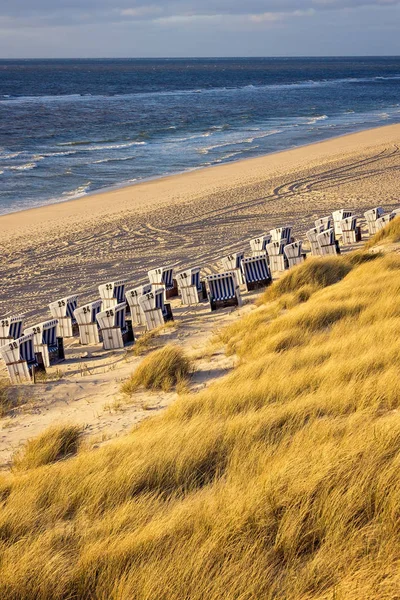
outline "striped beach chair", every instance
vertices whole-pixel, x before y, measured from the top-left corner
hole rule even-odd
[[[287,226],[285,227],[279,227],[274,229],[270,231],[271,238],[271,242],[278,242],[278,243],[284,240],[288,244],[292,243],[294,241],[292,238],[292,228],[291,226]]]
[[[93,302],[90,302],[85,305],[75,309],[74,314],[79,330],[80,345],[84,345],[99,344],[101,340],[100,337],[99,325],[96,319],[97,315],[102,311],[102,300],[99,299]]]
[[[34,347],[34,334],[30,333],[22,336],[8,343],[0,348],[0,355],[6,365],[9,377],[12,384],[34,383],[34,374],[35,368],[39,367],[39,362]]]
[[[320,248],[317,237],[323,230],[324,232],[323,226],[319,226],[311,229],[306,232],[306,237],[310,244],[311,254],[313,256],[320,256]]]
[[[97,313],[96,318],[100,328],[103,341],[103,346],[105,350],[113,350],[122,349],[127,344],[134,341],[134,336],[132,327],[130,322],[126,321],[126,302],[124,301],[115,306]]]
[[[316,228],[320,228],[320,231],[326,230],[332,228],[333,226],[333,215],[329,215],[315,220],[315,226]]]
[[[377,232],[376,225],[376,221],[384,215],[384,211],[382,207],[379,206],[371,209],[365,212],[364,214],[367,224],[368,231],[370,236],[372,236]]]
[[[266,251],[263,255],[249,257],[242,260],[241,267],[247,291],[249,291],[263,287],[265,287],[271,283],[271,276],[268,264]]]
[[[375,224],[376,232],[380,231],[382,229],[392,221],[396,216],[396,214],[392,212],[382,216],[375,221]]]
[[[284,253],[288,263],[288,268],[301,264],[305,259],[305,255],[302,251],[302,241],[297,241],[292,243],[285,246],[284,249]]]
[[[267,245],[267,252],[269,263],[270,270],[272,274],[282,272],[287,268],[288,264],[284,252],[284,248],[287,244],[286,238],[285,240],[284,238],[278,241],[274,241]]]
[[[20,315],[14,315],[16,316],[11,316],[0,318],[0,347],[8,343],[13,340],[20,338],[22,334],[24,316]]]
[[[242,306],[242,300],[239,285],[237,281],[235,272],[231,271],[226,273],[210,275],[205,278],[208,298],[210,303],[211,311],[215,311],[216,309],[228,306]]]
[[[271,241],[271,234],[264,234],[250,240],[250,244],[252,255],[257,257],[261,255],[266,252],[266,247]]]
[[[204,299],[204,287],[200,277],[200,267],[193,267],[177,274],[176,280],[177,278],[178,289],[180,293],[182,304],[187,306],[198,304]]]
[[[322,232],[317,235],[317,239],[320,249],[320,255],[323,256],[333,255],[340,254],[340,250],[339,245],[335,237],[335,233],[333,228]]]
[[[45,369],[58,362],[65,359],[63,340],[63,338],[57,336],[57,330],[58,322],[57,319],[46,321],[24,330],[24,335],[33,334],[34,349],[36,354],[41,353],[43,364]]]
[[[74,311],[76,310],[78,303],[78,296],[74,295],[52,302],[49,306],[50,312],[53,318],[58,320],[57,333],[57,337],[68,338],[72,338],[78,331],[76,320],[74,316]]]
[[[361,241],[361,228],[357,224],[357,216],[354,215],[341,220],[342,240],[343,244],[350,245]]]
[[[157,286],[153,284],[151,291],[139,297],[139,304],[145,319],[146,329],[149,331],[161,326],[166,322],[173,320],[173,316],[170,304],[165,302],[165,289],[163,285]]]
[[[178,294],[178,289],[176,280],[174,277],[174,268],[170,266],[166,266],[151,270],[148,273],[149,280],[151,284],[156,285],[165,285],[165,296],[168,300],[168,298],[176,297]]]
[[[244,252],[237,252],[229,255],[221,259],[223,269],[227,272],[231,271],[235,272],[237,280],[239,285],[244,283],[241,267],[241,263],[244,257]]]
[[[341,209],[332,213],[333,219],[333,227],[335,235],[336,236],[340,235],[342,234],[341,223],[343,220],[353,215],[352,211],[345,209]]]
[[[102,310],[114,307],[121,303],[125,302],[125,290],[126,280],[122,278],[121,280],[100,285],[99,288],[99,294],[102,301]]]
[[[152,284],[145,284],[133,289],[126,291],[126,298],[130,311],[132,322],[138,324],[136,325],[145,326],[146,324],[145,317],[139,303],[139,298],[147,293],[151,292],[152,288]]]

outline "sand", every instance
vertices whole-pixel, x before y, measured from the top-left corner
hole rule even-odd
[[[23,312],[29,325],[49,316],[47,308],[49,302],[70,294],[79,294],[80,302],[98,297],[97,285],[123,277],[127,278],[131,288],[144,281],[148,269],[171,263],[177,267],[201,265],[206,273],[218,270],[218,259],[233,250],[247,248],[249,239],[278,225],[293,224],[295,238],[302,238],[315,219],[339,208],[349,208],[361,215],[367,209],[381,204],[387,211],[400,205],[399,171],[400,167],[400,124],[337,138],[324,142],[271,155],[168,177],[78,199],[0,217],[1,292],[0,297],[0,315]],[[125,355],[99,355],[93,360],[91,373],[80,372],[79,349],[71,347],[62,380],[35,386],[30,402],[0,421],[0,462],[6,463],[19,444],[53,422],[72,420],[87,425],[90,432],[104,439],[128,429],[151,411],[143,409],[143,397],[117,411],[119,382],[127,377],[139,359],[127,359]],[[240,314],[226,310],[212,317],[206,308],[182,311],[177,303],[175,307],[182,326],[175,332],[165,333],[192,352],[205,344],[216,327]],[[225,357],[217,356],[198,363],[201,385],[211,381],[228,367]],[[155,402],[162,408],[176,397],[172,395],[158,397]]]

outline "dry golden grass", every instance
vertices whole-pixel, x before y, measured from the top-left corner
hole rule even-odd
[[[365,248],[368,249],[384,241],[392,242],[394,243],[400,241],[400,217],[396,217],[387,225],[376,234],[366,243]]]
[[[0,597],[9,600],[69,600],[73,598],[111,600],[394,600],[399,597],[400,531],[400,336],[400,257],[389,255],[354,267],[343,279],[332,285],[314,290],[307,300],[283,309],[278,296],[235,324],[234,344],[243,359],[232,373],[200,393],[180,397],[166,412],[145,422],[130,435],[95,451],[80,452],[72,459],[0,478]],[[296,294],[295,288],[283,294]]]
[[[8,411],[12,408],[13,404],[12,397],[10,393],[10,386],[6,380],[0,379],[0,418],[6,415]]]
[[[52,426],[39,436],[28,441],[21,450],[16,453],[13,458],[13,468],[16,470],[23,470],[32,469],[58,461],[71,456],[77,453],[82,431],[80,427],[69,425]]]
[[[182,386],[183,382],[187,380],[192,371],[192,365],[190,359],[186,356],[181,348],[172,344],[169,344],[164,347],[152,353],[144,359],[128,380],[121,387],[121,391],[126,394],[130,395],[140,387],[142,386],[147,389],[169,391],[179,384]]]

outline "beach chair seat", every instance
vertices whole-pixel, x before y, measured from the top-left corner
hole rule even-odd
[[[271,241],[271,234],[263,234],[251,240],[250,239],[250,244],[252,255],[257,257],[261,255],[266,252],[266,247]]]
[[[148,283],[127,291],[126,294],[126,298],[130,311],[132,322],[138,324],[136,325],[145,326],[146,324],[145,317],[139,303],[139,298],[147,293],[151,292],[152,288],[152,284]]]
[[[33,383],[35,370],[42,367],[42,356],[35,353],[34,344],[34,334],[30,333],[22,336],[0,347],[0,355],[6,365],[9,377],[12,384]]]
[[[321,228],[320,233],[321,231],[329,229],[333,227],[333,215],[329,215],[315,220],[315,227],[317,228]]]
[[[353,215],[352,211],[345,209],[341,209],[332,213],[333,221],[333,227],[335,235],[336,236],[341,235],[342,233],[341,222],[345,219],[352,216]]]
[[[24,316],[20,315],[11,316],[0,318],[0,347],[7,344],[13,340],[20,338],[22,334]]]
[[[361,241],[361,228],[357,224],[357,217],[354,215],[341,220],[342,240],[343,244],[348,245],[356,243]]]
[[[125,288],[126,282],[125,278],[120,280],[106,283],[99,286],[99,294],[102,301],[102,311],[114,307],[121,303],[125,302]]]
[[[146,329],[149,331],[164,325],[168,321],[174,320],[170,304],[165,302],[165,289],[164,285],[158,285],[160,286],[153,285],[151,291],[139,297],[139,304],[145,319]]]
[[[301,264],[305,259],[306,254],[302,252],[302,241],[297,241],[292,243],[285,246],[284,249],[284,253],[286,257],[288,264],[288,268]]]
[[[244,252],[237,252],[229,255],[221,259],[222,266],[225,272],[231,271],[235,272],[238,284],[244,284],[243,274],[241,268],[241,263],[244,257]]]
[[[134,335],[131,322],[126,321],[126,302],[124,301],[115,306],[105,310],[96,314],[96,319],[100,328],[103,341],[103,346],[105,350],[113,350],[122,349],[127,344],[134,341]]]
[[[261,255],[244,258],[241,263],[241,267],[247,291],[249,291],[268,286],[272,281],[266,252]]]
[[[318,242],[317,236],[324,230],[323,226],[320,225],[311,229],[306,232],[306,237],[310,244],[311,255],[314,256],[320,256],[320,246]]]
[[[74,295],[52,302],[49,306],[50,312],[53,318],[58,320],[57,333],[57,337],[67,338],[71,338],[78,334],[78,328],[74,314],[78,304],[78,296]]]
[[[63,340],[63,338],[57,336],[58,319],[53,319],[38,324],[32,327],[25,329],[24,334],[25,335],[33,334],[34,349],[36,354],[40,353],[43,360],[43,364],[45,369],[58,362],[65,359]]]
[[[335,237],[335,233],[333,228],[322,232],[317,235],[317,240],[319,245],[320,251],[321,256],[335,255],[340,254],[339,244]]]
[[[200,267],[194,267],[182,272],[178,273],[176,278],[179,292],[180,292],[182,304],[187,306],[198,304],[205,298],[205,286],[200,278]]]
[[[102,341],[101,336],[101,332],[96,317],[102,310],[102,299],[95,300],[97,301],[90,302],[85,305],[75,309],[74,314],[79,330],[80,345],[93,345],[98,344]]]
[[[292,228],[291,226],[288,226],[284,227],[279,227],[274,229],[270,231],[271,238],[271,242],[280,242],[285,239],[285,243],[288,244],[292,243],[294,240],[292,237]]]
[[[150,283],[154,285],[165,285],[165,298],[167,299],[178,296],[178,291],[177,282],[174,276],[174,268],[170,266],[163,266],[149,271],[148,275]]]
[[[284,248],[287,244],[287,240],[284,238],[278,241],[274,241],[267,245],[266,250],[267,250],[268,260],[271,274],[284,272],[288,266],[287,260],[284,252]]]
[[[396,216],[396,214],[392,212],[382,216],[376,220],[375,225],[376,229],[376,233],[382,229],[392,221]]]
[[[230,306],[242,306],[242,300],[239,285],[234,270],[220,274],[210,275],[205,278],[207,293],[210,304],[211,311],[215,311],[219,308]]]
[[[376,225],[376,221],[384,215],[384,211],[382,207],[378,206],[367,211],[364,214],[367,224],[368,231],[370,236],[374,236],[377,231]]]

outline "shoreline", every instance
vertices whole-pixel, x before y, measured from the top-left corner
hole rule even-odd
[[[113,196],[113,200],[118,196],[136,190],[141,187],[167,183],[172,180],[189,177],[201,173],[222,172],[223,169],[228,170],[247,165],[257,167],[261,160],[268,163],[268,159],[284,156],[291,158],[294,154],[299,153],[299,158],[302,151],[318,147],[323,151],[328,145],[340,143],[343,139],[343,149],[350,150],[352,139],[356,143],[359,137],[388,132],[390,138],[395,129],[399,130],[398,140],[400,144],[400,123],[366,129],[362,129],[358,131],[328,138],[321,141],[316,141],[286,149],[272,152],[255,157],[246,158],[215,165],[195,167],[180,172],[151,177],[125,184],[118,184],[82,195],[75,198],[61,199],[42,205],[15,211],[0,215],[0,233],[3,229],[3,221],[15,217],[36,213],[40,211],[52,211],[65,213],[65,210],[56,211],[58,206],[68,207],[73,205],[97,199],[103,200],[107,196]],[[346,144],[346,140],[350,140],[350,144]]]

